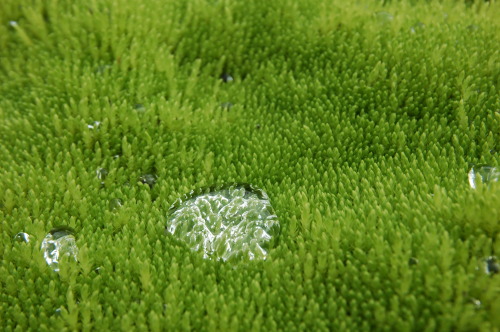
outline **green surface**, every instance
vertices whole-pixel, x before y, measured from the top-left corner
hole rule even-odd
[[[0,13],[0,327],[6,331],[83,330],[274,330],[499,331],[500,322],[500,275],[485,273],[485,257],[500,255],[500,185],[471,189],[466,176],[471,164],[500,165],[500,5],[496,1],[438,2],[377,2],[256,0],[252,1],[141,1],[1,0]],[[205,259],[165,232],[167,210],[175,199],[195,188],[230,182],[250,183],[265,190],[281,222],[281,237],[267,260],[236,266]],[[49,230],[62,225],[74,228],[79,262],[63,261],[57,274],[45,262],[39,245]],[[19,231],[32,235],[28,244],[14,239]],[[154,186],[140,180],[145,174],[158,175]],[[219,77],[225,71],[235,79],[225,84]],[[109,170],[103,181],[95,173],[100,167]]]

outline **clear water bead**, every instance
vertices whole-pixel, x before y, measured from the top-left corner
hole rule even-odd
[[[110,209],[114,211],[122,207],[123,205],[123,204],[122,200],[118,198],[115,198],[111,200],[109,204]]]
[[[94,129],[98,129],[100,127],[101,123],[100,121],[95,121],[92,123],[87,125],[88,128],[94,130]]]
[[[204,252],[204,258],[228,261],[244,258],[251,260],[264,259],[268,256],[268,250],[275,245],[280,229],[279,221],[274,213],[268,197],[265,192],[250,185],[242,185],[234,184],[221,187],[202,189],[192,192],[176,202],[171,208],[167,217],[167,231],[188,244],[193,251],[200,251]]]
[[[55,272],[59,272],[59,263],[60,259],[64,256],[73,257],[75,261],[77,260],[78,250],[73,232],[70,228],[66,227],[60,227],[62,228],[57,228],[50,231],[43,240],[41,245],[41,249],[43,252],[44,257],[47,263]]]
[[[26,233],[22,232],[18,233],[14,236],[15,241],[22,242],[29,243],[30,241],[30,235]]]
[[[485,272],[488,274],[495,274],[499,272],[500,272],[500,266],[497,261],[497,258],[494,256],[489,256],[485,261]]]
[[[102,168],[98,168],[96,171],[97,178],[102,181],[103,180],[105,179],[108,174],[108,171],[106,169]]]
[[[151,187],[153,187],[155,184],[157,180],[157,176],[152,174],[143,174],[139,179],[139,180],[141,183],[149,185]]]
[[[478,165],[480,166],[475,166],[471,168],[468,174],[469,183],[472,188],[475,189],[481,184],[486,185],[493,182],[498,182],[500,177],[500,171],[498,168],[490,166]]]
[[[234,80],[232,76],[231,75],[227,73],[223,73],[221,76],[221,78],[224,82],[229,83],[227,82],[232,82]]]

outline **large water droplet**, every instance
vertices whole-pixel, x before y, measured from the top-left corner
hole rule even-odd
[[[498,182],[500,178],[500,171],[495,167],[489,166],[479,165],[471,168],[468,174],[469,184],[474,189],[481,185],[486,185],[493,182]]]
[[[30,235],[26,233],[22,232],[15,234],[14,239],[18,242],[24,242],[29,243],[30,241]]]
[[[187,243],[192,250],[204,252],[204,258],[215,259],[220,259],[224,261],[246,258],[251,260],[258,259],[266,259],[269,249],[275,245],[280,228],[279,221],[274,213],[268,197],[265,192],[250,185],[240,185],[235,184],[217,188],[207,189],[202,189],[192,192],[176,202],[171,208],[167,217],[167,231]]]
[[[151,187],[153,187],[155,184],[157,180],[157,176],[152,174],[143,174],[139,179],[139,180],[141,183],[149,185]]]
[[[61,227],[52,230],[48,233],[42,242],[41,247],[45,259],[47,263],[55,272],[59,272],[59,262],[62,256],[66,256],[73,257],[76,262],[77,259],[78,249],[76,245],[75,237],[73,235],[74,232],[68,227]]]
[[[489,256],[485,261],[485,272],[488,274],[495,274],[499,272],[500,272],[500,266],[497,261],[497,258],[494,256]]]

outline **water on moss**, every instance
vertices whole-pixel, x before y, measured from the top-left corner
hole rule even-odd
[[[175,203],[171,208],[167,217],[167,231],[183,241],[194,251],[203,251],[204,258],[228,261],[243,259],[256,260],[267,258],[269,249],[275,245],[280,228],[279,221],[274,213],[268,197],[265,192],[250,185],[238,185],[234,184],[223,187],[193,191]]]

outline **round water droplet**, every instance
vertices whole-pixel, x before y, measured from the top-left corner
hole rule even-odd
[[[375,13],[375,16],[380,23],[387,23],[392,21],[394,17],[393,16],[393,15],[388,12],[382,11]]]
[[[9,21],[9,25],[12,27],[14,27],[18,26],[18,25],[17,21]]]
[[[139,112],[144,112],[146,109],[143,104],[139,103],[134,105],[134,109]]]
[[[95,121],[92,123],[87,125],[88,128],[94,130],[98,129],[100,127],[101,123],[100,121]]]
[[[100,180],[104,180],[108,174],[108,171],[106,169],[102,168],[98,168],[96,171],[97,178]]]
[[[500,171],[495,167],[482,165],[478,165],[471,168],[468,174],[469,184],[474,189],[481,185],[487,185],[494,182],[498,182],[500,178]]]
[[[232,76],[231,75],[227,73],[223,73],[221,76],[221,78],[224,82],[229,83],[227,82],[232,82],[234,80]]]
[[[122,207],[123,205],[123,204],[122,200],[118,198],[115,198],[110,201],[109,206],[112,211],[116,210]]]
[[[221,108],[225,110],[229,110],[228,111],[233,107],[233,104],[229,102],[225,102],[221,104]]]
[[[499,272],[500,270],[500,266],[497,261],[497,258],[494,256],[489,256],[485,261],[485,272],[488,274],[495,274]]]
[[[59,272],[59,262],[62,256],[66,256],[73,257],[76,262],[77,259],[78,249],[76,245],[76,241],[71,228],[67,227],[59,227],[61,228],[56,228],[50,231],[43,240],[41,245],[41,249],[43,252],[44,257],[48,265],[50,265],[55,272]]]
[[[269,249],[275,245],[280,229],[279,221],[274,213],[269,200],[265,192],[250,185],[240,185],[234,184],[216,188],[200,189],[192,192],[176,202],[171,208],[168,214],[166,230],[186,243],[192,250],[204,252],[204,258],[213,259],[220,259],[224,261],[234,260],[245,258],[252,260],[257,259],[266,259]]]
[[[30,241],[30,235],[26,233],[22,232],[15,234],[14,239],[18,242],[22,242],[29,243]]]
[[[153,187],[155,184],[157,180],[157,176],[152,174],[143,174],[139,179],[139,180],[141,183],[149,185],[151,187]]]
[[[472,298],[470,299],[472,304],[473,304],[476,310],[481,309],[482,304],[481,301],[475,298]]]
[[[408,262],[410,266],[417,265],[418,263],[418,259],[414,257],[412,257],[408,260],[410,261]]]

